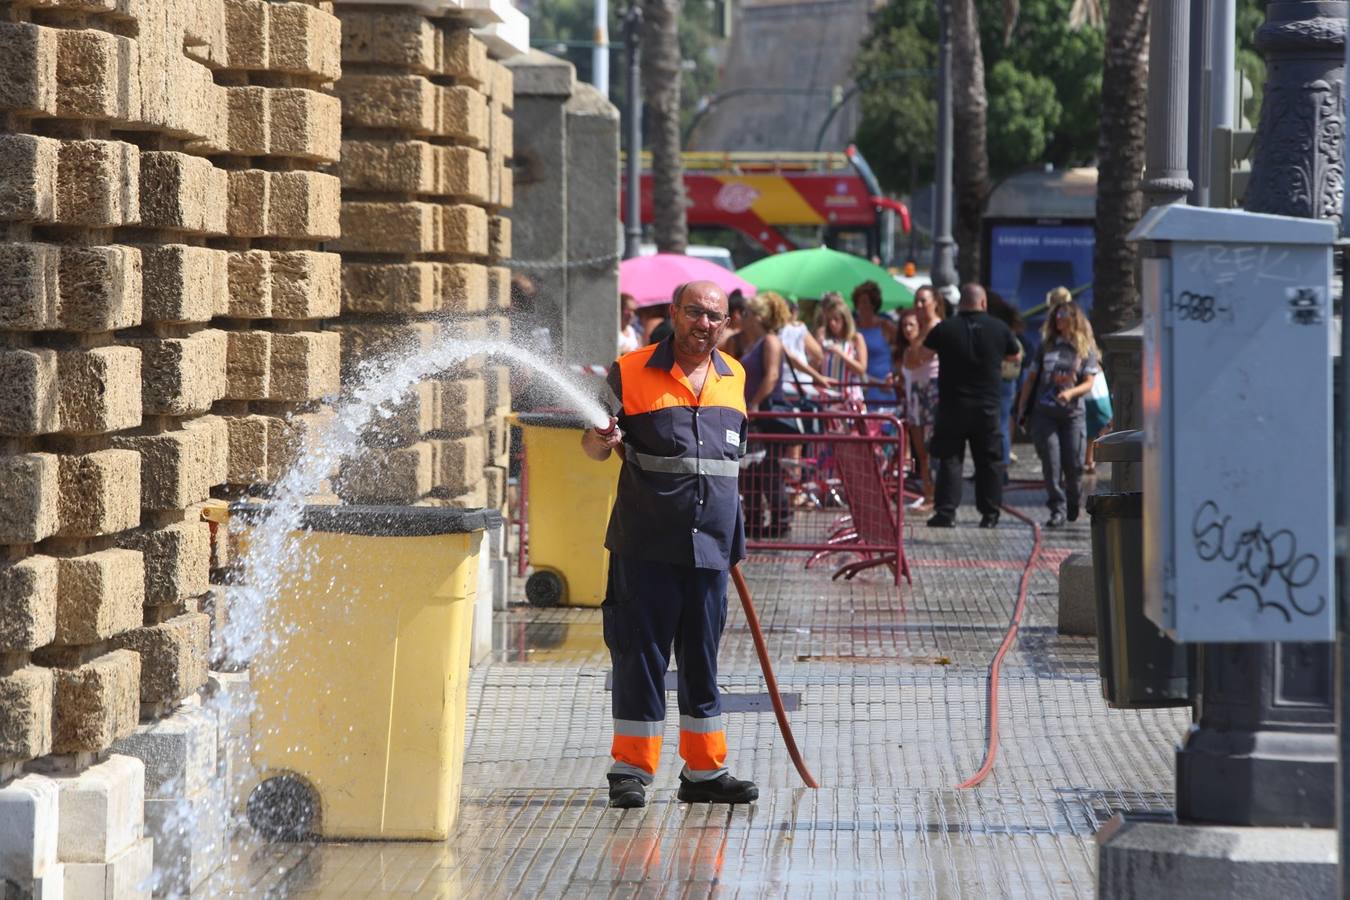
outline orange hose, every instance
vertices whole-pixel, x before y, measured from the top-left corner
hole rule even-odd
[[[1014,642],[1025,608],[1032,571],[1042,551],[1041,529],[1031,518],[1009,506],[1003,505],[1002,510],[1032,527],[1033,533],[1033,547],[1022,572],[1017,598],[1007,633],[989,666],[988,709],[989,735],[984,761],[980,769],[968,779],[957,785],[957,789],[969,788],[980,784],[993,769],[998,750],[998,689],[1002,660]],[[1008,487],[1019,488],[1041,487],[1041,482],[1027,482]]]
[[[730,571],[741,601],[746,618],[750,628],[773,707],[784,742],[796,768],[804,783],[812,789],[820,786],[805,765],[791,730],[768,655],[767,648],[753,604],[750,592],[738,563]]]

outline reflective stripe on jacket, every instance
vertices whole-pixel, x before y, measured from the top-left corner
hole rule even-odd
[[[739,363],[714,350],[701,395],[696,397],[674,357],[673,337],[622,356],[612,365],[602,399],[624,433],[624,458],[616,500],[606,535],[606,546],[612,553],[682,565],[725,570],[744,557],[744,532],[738,488],[739,461],[746,441],[745,372]]]

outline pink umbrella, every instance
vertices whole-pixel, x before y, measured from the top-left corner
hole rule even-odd
[[[729,294],[738,288],[746,297],[754,296],[757,290],[754,285],[719,265],[699,258],[676,254],[658,254],[649,256],[641,256],[622,261],[620,265],[620,292],[632,294],[640,308],[670,302],[673,291],[680,284],[701,280],[712,281]]]

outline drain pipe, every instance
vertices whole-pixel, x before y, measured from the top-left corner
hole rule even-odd
[[[731,570],[731,575],[742,603],[743,609],[752,634],[756,650],[783,740],[795,766],[805,785],[811,788],[819,788],[818,784],[806,766],[794,738],[781,697],[749,589],[741,570],[737,563]]]

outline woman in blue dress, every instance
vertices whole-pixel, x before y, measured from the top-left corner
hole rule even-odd
[[[896,411],[897,406],[896,393],[887,385],[891,383],[893,374],[891,349],[895,342],[896,323],[880,315],[882,300],[881,288],[873,281],[865,281],[852,291],[852,300],[856,313],[857,332],[862,336],[867,349],[867,375],[871,384],[864,393],[867,411],[872,413]]]

